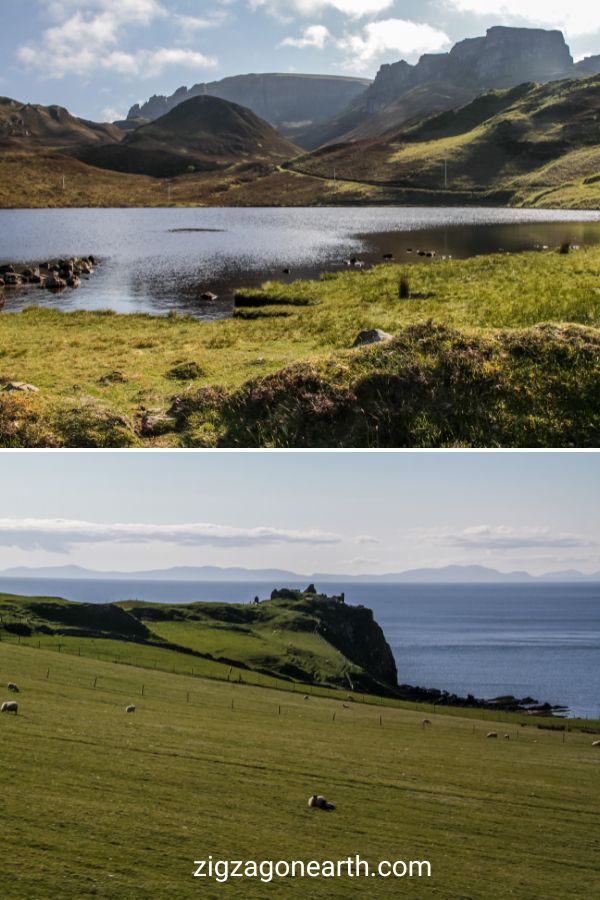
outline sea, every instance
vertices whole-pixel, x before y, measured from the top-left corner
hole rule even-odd
[[[401,683],[487,698],[510,694],[520,698],[531,696],[542,702],[567,706],[570,715],[600,719],[600,584],[394,584],[339,582],[316,585],[328,594],[346,592],[346,602],[370,607],[393,651]],[[0,577],[0,592],[63,597],[68,599],[96,603],[132,599],[170,603],[185,603],[199,601],[249,602],[256,596],[268,597],[273,587],[307,587],[301,583],[223,582],[44,579],[12,579]]]

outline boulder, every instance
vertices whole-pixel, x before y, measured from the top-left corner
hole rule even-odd
[[[204,301],[214,301],[218,300],[218,295],[215,294],[211,292],[207,291],[208,292],[204,292],[200,295],[200,299]]]
[[[4,390],[10,392],[26,392],[39,393],[39,388],[31,384],[23,382],[9,382],[5,385]]]
[[[174,431],[177,423],[175,418],[163,412],[148,412],[142,417],[141,431],[142,435],[148,437],[156,437]]]
[[[393,339],[392,335],[380,329],[369,330],[361,331],[354,342],[353,347],[361,347],[382,342],[387,342]]]
[[[20,286],[25,282],[22,276],[16,273],[5,273],[4,278],[4,282],[6,286],[12,287],[16,287]]]
[[[59,290],[63,289],[67,287],[67,283],[65,279],[61,278],[57,271],[53,269],[54,270],[50,270],[48,277],[46,280],[45,287],[50,290]]]

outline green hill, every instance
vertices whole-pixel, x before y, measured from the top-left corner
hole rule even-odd
[[[84,648],[84,654],[93,655],[106,649],[112,654],[116,642],[127,642],[140,646],[119,649],[119,654],[130,652],[132,660],[148,659],[148,653],[178,657],[178,663],[190,667],[190,657],[197,656],[200,669],[209,660],[208,674],[222,674],[230,667],[294,681],[388,693],[396,687],[397,676],[394,658],[382,632],[369,609],[347,605],[337,598],[315,593],[283,590],[274,592],[270,600],[245,604],[199,603],[182,605],[130,602],[118,604],[82,604],[51,598],[27,598],[0,594],[0,633],[54,646],[59,642]]]
[[[384,898],[406,895],[489,900],[491,885],[501,885],[501,893],[517,900],[566,897],[589,900],[600,877],[596,837],[600,824],[598,749],[591,746],[599,722],[579,722],[587,731],[564,730],[564,723],[522,722],[518,717],[464,710],[441,714],[431,708],[388,701],[346,702],[346,693],[275,690],[260,682],[214,680],[193,674],[197,659],[188,657],[186,671],[157,658],[159,651],[134,642],[116,642],[124,651],[118,660],[85,657],[83,638],[60,652],[35,639],[0,640],[1,701],[18,698],[19,715],[0,714],[0,764],[3,776],[2,900],[80,900],[84,897],[125,900],[210,897],[346,898],[364,894]],[[343,860],[358,854],[374,868],[380,860],[428,860],[432,876],[419,878],[277,877],[267,884],[258,877],[234,878],[227,884],[193,877],[196,860]],[[337,808],[328,814],[306,807],[309,795],[322,792]],[[18,683],[18,696],[5,690],[8,680]],[[137,652],[156,655],[136,664]],[[486,740],[489,730],[496,730],[500,740]],[[133,702],[137,711],[127,716],[125,706]]]
[[[86,148],[78,155],[81,160],[89,164],[118,171],[161,177],[170,177],[197,171],[211,171],[242,161],[281,161],[297,155],[298,149],[270,125],[248,109],[237,104],[209,96],[199,96],[186,101],[158,119],[145,125],[126,135],[121,144],[102,147]]]
[[[334,168],[338,179],[391,186],[403,189],[437,191],[441,202],[448,202],[454,193],[471,193],[472,200],[535,204],[543,190],[546,201],[554,190],[577,186],[583,197],[587,187],[600,172],[600,76],[565,80],[543,85],[528,84],[509,89],[487,92],[463,107],[442,113],[378,139],[335,145],[301,157],[289,164],[293,169],[312,176],[331,178]]]

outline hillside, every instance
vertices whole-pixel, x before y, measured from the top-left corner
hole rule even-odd
[[[120,144],[85,148],[77,155],[80,160],[102,168],[157,177],[170,177],[193,172],[219,169],[240,161],[265,161],[284,160],[298,154],[297,148],[247,108],[209,96],[201,96],[187,100],[162,117],[127,134]]]
[[[291,137],[302,128],[334,117],[361,95],[371,83],[369,79],[290,73],[238,75],[209,83],[197,84],[190,88],[182,87],[170,96],[155,95],[143,104],[136,104],[129,112],[128,119],[134,121],[141,119],[155,120],[165,115],[181,103],[198,96],[212,96],[247,107],[257,115]]]
[[[14,150],[32,148],[58,149],[82,144],[117,143],[123,137],[123,133],[118,127],[108,124],[100,124],[77,118],[60,106],[43,106],[23,103],[7,98],[0,98],[0,149],[5,150],[10,149]]]
[[[396,666],[390,649],[370,610],[347,605],[337,598],[311,592],[281,590],[274,592],[269,600],[245,604],[206,603],[169,605],[131,601],[118,604],[85,604],[50,598],[27,598],[0,594],[0,633],[34,639],[88,642],[88,653],[98,646],[98,642],[134,642],[154,651],[167,651],[188,660],[192,657],[212,661],[214,671],[230,667],[301,682],[388,693],[396,687]]]
[[[543,84],[529,84],[484,94],[462,108],[445,112],[375,140],[334,145],[294,160],[290,166],[309,175],[331,178],[334,167],[338,178],[410,189],[437,190],[444,196],[446,170],[448,196],[455,192],[498,192],[506,204],[535,203],[532,191],[561,187],[582,180],[582,192],[600,171],[600,75]]]
[[[567,896],[588,900],[599,877],[595,838],[600,824],[597,784],[597,749],[591,746],[600,723],[589,721],[565,725],[476,710],[446,710],[389,701],[346,702],[346,693],[289,691],[240,682],[201,677],[188,668],[136,663],[137,644],[122,643],[120,661],[79,656],[76,642],[70,652],[0,640],[0,665],[5,685],[1,700],[15,698],[5,689],[8,679],[19,684],[19,716],[0,715],[0,761],[5,783],[2,800],[4,817],[2,895],[7,900],[97,897],[125,900],[232,896],[263,900],[266,896],[307,897],[339,899],[365,892],[357,878],[274,877],[270,885],[253,876],[224,883],[193,878],[194,860],[343,860],[357,853],[374,868],[381,859],[430,860],[431,875],[399,882],[412,896],[423,897],[439,884],[443,896],[488,900],[492,882],[516,900]],[[368,896],[398,897],[398,879],[368,877]],[[318,791],[337,806],[331,815],[307,808],[307,798]],[[490,729],[511,739],[485,740]],[[134,715],[124,713],[130,702],[137,706]]]
[[[374,83],[338,116],[300,132],[296,142],[313,149],[325,143],[376,138],[407,123],[419,120],[441,111],[463,105],[487,90],[509,88],[525,82],[545,83],[557,80],[600,73],[600,57],[589,57],[575,65],[562,32],[530,28],[496,27],[489,28],[485,36],[459,41],[448,53],[424,54],[415,65],[402,61],[381,66]]]

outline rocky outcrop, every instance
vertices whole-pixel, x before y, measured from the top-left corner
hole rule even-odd
[[[145,103],[134,105],[128,115],[128,119],[143,119],[154,120],[166,114],[184,101],[194,97],[209,95],[247,107],[271,124],[278,127],[289,126],[288,133],[293,134],[293,124],[314,122],[335,116],[362,94],[371,82],[367,79],[312,75],[284,74],[249,74],[232,77],[209,83],[197,84],[190,88],[182,87],[169,96],[155,95]]]
[[[574,65],[570,51],[561,32],[538,29],[498,27],[489,28],[485,36],[463,40],[455,45],[448,53],[424,54],[414,66],[402,61],[381,66],[375,80],[365,93],[326,130],[308,129],[296,141],[307,146],[379,136],[410,121],[415,121],[445,110],[462,106],[487,90],[510,87],[527,82],[546,82],[590,73],[597,64],[593,56],[584,64]]]
[[[430,82],[451,83],[472,88],[473,96],[491,88],[509,87],[526,82],[547,82],[574,74],[573,58],[561,32],[538,29],[498,27],[489,28],[485,36],[463,40],[455,45],[449,53],[423,55],[416,65],[412,66],[404,61],[382,66],[374,82],[365,95],[365,107],[372,112],[396,100],[405,91]]]

